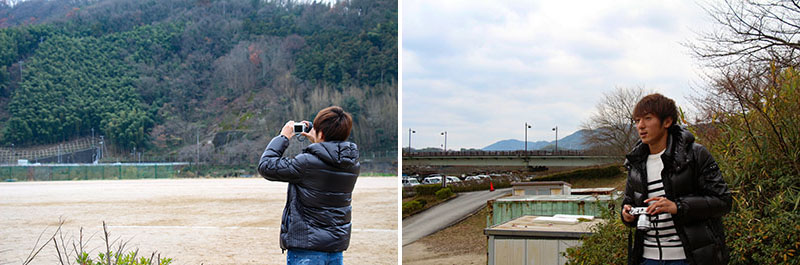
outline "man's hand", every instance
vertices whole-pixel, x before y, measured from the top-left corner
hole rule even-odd
[[[624,205],[623,207],[622,216],[624,221],[627,222],[633,222],[635,219],[635,217],[628,212],[632,209],[631,205]]]
[[[285,124],[281,130],[280,135],[282,135],[290,139],[294,136],[294,121],[290,120]]]
[[[315,128],[312,128],[308,133],[304,132],[301,133],[301,135],[306,137],[306,138],[310,140],[311,143],[318,143],[318,140],[320,139],[316,139],[316,132]],[[307,125],[305,126],[310,126],[311,123],[307,121],[301,121]]]
[[[654,197],[644,201],[645,203],[654,202],[648,206],[646,210],[649,215],[653,215],[661,213],[677,214],[677,206],[675,203],[664,197]]]

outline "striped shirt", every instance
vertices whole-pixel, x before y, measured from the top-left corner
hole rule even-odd
[[[681,260],[686,258],[682,244],[676,230],[670,213],[662,213],[658,215],[657,220],[651,219],[651,222],[655,225],[655,229],[651,228],[646,234],[644,238],[644,248],[643,257],[648,259],[659,260],[659,241],[660,241],[662,260]],[[664,151],[659,152],[661,153],[649,155],[646,166],[647,176],[648,199],[665,195],[661,173],[664,167],[661,157]]]

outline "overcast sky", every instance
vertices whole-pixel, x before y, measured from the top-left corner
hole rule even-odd
[[[414,148],[439,147],[444,141],[441,131],[448,131],[447,149],[482,148],[499,140],[524,138],[524,122],[532,123],[534,127],[528,130],[528,141],[554,140],[553,126],[559,126],[559,139],[580,129],[580,124],[590,116],[601,96],[617,87],[644,86],[674,99],[680,107],[691,109],[688,99],[702,83],[702,68],[682,44],[697,38],[697,32],[708,30],[713,25],[699,4],[691,1],[432,1],[402,0],[401,5],[401,35],[402,109],[403,147],[408,147],[408,128],[414,129],[412,144]]]

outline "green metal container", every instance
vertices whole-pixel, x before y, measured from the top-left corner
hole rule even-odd
[[[520,196],[512,196],[489,201],[490,212],[487,218],[487,227],[491,227],[496,225],[501,224],[525,215],[550,216],[558,214],[591,215],[597,217],[601,216],[600,207],[613,207],[615,197],[610,195],[522,195]]]

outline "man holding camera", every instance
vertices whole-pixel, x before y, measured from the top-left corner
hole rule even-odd
[[[283,212],[280,236],[280,245],[282,250],[288,250],[287,264],[343,264],[342,252],[349,246],[351,227],[351,197],[359,172],[358,152],[356,144],[346,141],[349,136],[353,122],[351,116],[340,107],[334,106],[323,109],[319,112],[312,123],[305,121],[297,124],[293,121],[286,122],[279,135],[273,138],[262,155],[258,167],[259,173],[268,180],[288,182],[287,202]],[[296,135],[303,135],[313,142],[294,158],[281,157],[289,144],[289,140]]]
[[[677,109],[673,100],[656,93],[646,96],[638,102],[633,111],[633,117],[641,140],[626,157],[625,165],[629,171],[621,215],[623,222],[629,227],[637,227],[632,245],[629,235],[628,265],[650,264],[727,264],[729,257],[721,217],[731,210],[731,195],[716,163],[706,148],[694,142],[694,136],[685,129],[677,125]]]

